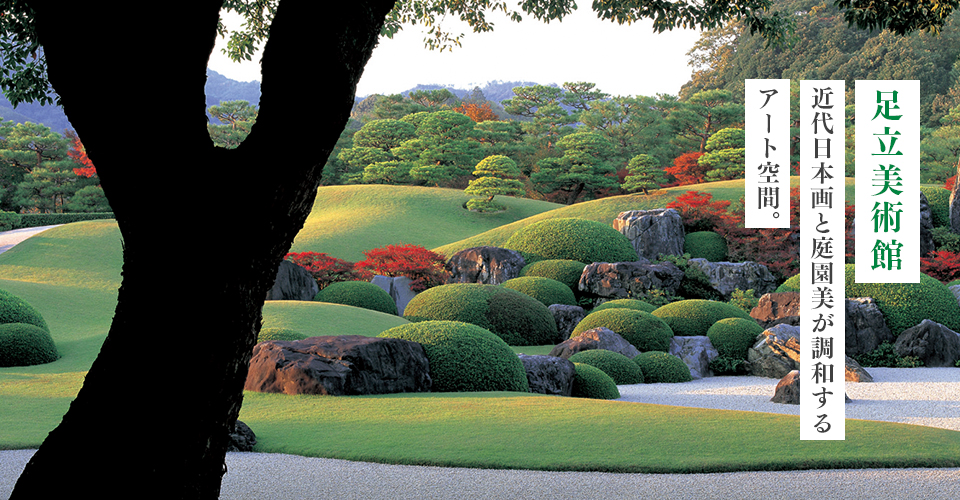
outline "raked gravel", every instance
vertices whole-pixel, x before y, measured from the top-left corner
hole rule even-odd
[[[596,499],[642,498],[669,499],[907,499],[952,499],[960,496],[960,469],[861,469],[693,474],[627,474],[474,469],[389,465],[260,453],[228,453],[221,498],[253,500],[333,498],[366,500],[387,499],[512,499],[543,498]],[[890,421],[960,430],[960,370],[953,368],[927,368],[897,369],[869,368],[873,383],[846,383],[846,390],[853,402],[846,405],[846,418]],[[711,377],[682,384],[644,384],[620,387],[622,400],[658,404],[790,414],[798,414],[799,406],[770,403],[777,380],[754,377]],[[0,498],[7,498],[33,450],[0,451]]]

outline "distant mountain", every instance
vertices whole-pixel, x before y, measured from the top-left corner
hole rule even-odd
[[[479,88],[486,99],[498,103],[504,100],[514,97],[512,89],[521,86],[532,86],[538,84],[534,82],[520,81],[492,81],[485,84],[481,87],[477,86],[469,89],[458,88],[450,85],[436,84],[421,84],[399,93],[405,96],[414,91],[421,90],[427,90],[446,89],[452,92],[456,96],[461,99],[466,97],[473,92],[475,88]],[[358,96],[355,101],[359,102],[369,96]],[[556,84],[552,84],[549,86],[556,86]]]

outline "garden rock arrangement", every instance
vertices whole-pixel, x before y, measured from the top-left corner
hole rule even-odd
[[[675,336],[671,341],[670,347],[668,353],[678,357],[689,367],[692,379],[698,379],[708,376],[712,376],[713,372],[709,367],[710,362],[720,356],[707,336]]]
[[[856,356],[874,351],[880,344],[886,341],[893,342],[896,338],[887,325],[882,313],[873,298],[851,298],[845,300],[845,350],[847,355]]]
[[[255,434],[250,427],[238,419],[235,423],[233,431],[229,433],[229,440],[227,452],[252,452],[257,442]]]
[[[592,349],[603,349],[619,353],[631,358],[640,354],[639,350],[620,335],[605,327],[598,327],[584,332],[557,345],[550,351],[549,356],[554,356],[566,359],[579,352]]]
[[[576,372],[574,364],[566,358],[547,355],[531,355],[519,354],[518,357],[524,365],[531,393],[535,393],[560,396],[572,396],[573,382]]]
[[[761,296],[756,307],[751,310],[750,316],[754,318],[761,327],[765,329],[783,323],[790,325],[799,326],[800,317],[799,319],[800,296],[799,292],[782,292],[778,293],[768,293]]]
[[[764,294],[775,291],[778,285],[776,278],[764,265],[754,262],[742,262],[738,263],[722,262],[711,262],[701,258],[688,259],[688,265],[697,267],[708,277],[713,288],[720,293],[724,301],[729,300],[736,289],[745,290],[752,289],[757,294]]]
[[[800,405],[800,381],[799,370],[792,370],[783,376],[776,387],[774,396],[770,401],[776,403]],[[845,393],[845,403],[853,402]]]
[[[320,291],[316,281],[309,271],[298,265],[284,259],[280,264],[274,285],[267,293],[266,300],[291,300],[308,301],[313,300],[314,296]]]
[[[675,294],[679,288],[685,273],[671,262],[652,263],[646,259],[642,259],[636,262],[598,263],[590,263],[583,270],[578,287],[581,292],[593,296],[609,299],[620,299],[632,296],[641,296],[652,289],[659,289],[670,294]]]
[[[244,389],[252,391],[294,394],[345,395],[383,394],[405,392],[428,392],[431,387],[429,364],[423,347],[419,343],[398,339],[349,335],[312,337],[298,341],[269,341],[255,345]]]
[[[562,304],[553,304],[548,306],[548,310],[553,314],[557,327],[560,338],[568,338],[576,326],[586,315],[585,311],[582,307]]]
[[[397,307],[398,315],[402,316],[407,305],[417,294],[411,290],[410,285],[412,280],[405,276],[391,277],[376,275],[372,278],[371,282],[381,288],[390,295]]]
[[[482,246],[462,250],[453,255],[446,264],[445,268],[451,274],[446,283],[475,283],[497,285],[514,278],[519,277],[520,271],[525,265],[525,261],[520,252],[504,248],[488,246]]]
[[[631,242],[639,257],[654,260],[658,259],[660,255],[682,255],[684,251],[685,232],[680,214],[674,209],[661,208],[650,210],[636,210],[621,212],[613,222],[613,227],[625,235]]]
[[[894,345],[896,351],[899,356],[913,356],[922,360],[925,366],[934,367],[953,367],[960,357],[960,335],[941,324],[930,320],[923,320],[920,324],[904,331],[897,339]]]
[[[799,349],[799,326],[780,324],[763,331],[762,337],[748,351],[751,375],[771,378],[781,378],[791,371],[799,369],[800,354]]]

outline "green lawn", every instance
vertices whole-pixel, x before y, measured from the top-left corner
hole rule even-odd
[[[827,468],[960,466],[960,432],[883,422],[847,421],[846,442],[799,442],[796,416],[685,408],[510,393],[410,394],[373,397],[313,397],[247,393],[240,417],[258,434],[257,451],[397,463],[540,469],[669,472]],[[0,287],[25,299],[45,316],[63,357],[52,364],[30,367],[0,368],[0,449],[35,448],[56,425],[75,395],[104,338],[115,306],[120,266],[120,239],[113,221],[93,221],[54,228],[0,255]],[[356,334],[374,335],[406,320],[375,312],[331,304],[271,302],[264,309],[265,326],[289,327],[310,335]],[[393,213],[392,226],[401,232],[417,224],[433,229],[451,223],[449,214],[410,209]],[[376,239],[396,236],[383,225],[357,225],[352,232],[340,234],[339,248],[363,248]],[[553,214],[580,213],[600,215],[615,207],[638,208],[640,197],[628,196],[560,208]],[[450,242],[435,234],[432,241],[402,232],[403,241],[433,246]],[[516,347],[517,352],[544,354],[550,346]],[[417,204],[431,205],[428,191],[419,191]],[[435,190],[440,200],[453,198],[449,190]],[[449,236],[464,239],[470,231],[463,229]],[[320,242],[331,235],[312,239],[302,236],[304,241]],[[342,224],[346,219],[330,219],[324,224]]]

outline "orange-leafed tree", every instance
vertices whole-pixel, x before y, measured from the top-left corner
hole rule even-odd
[[[86,151],[78,135],[74,131],[67,129],[65,133],[67,137],[71,142],[71,147],[66,154],[79,166],[72,169],[77,176],[89,178],[97,174],[96,169],[93,163],[87,155]]]
[[[699,152],[688,152],[676,158],[672,166],[664,168],[665,172],[674,176],[679,181],[680,185],[696,184],[705,182],[708,167],[700,165],[698,161],[703,154]]]
[[[455,112],[463,114],[471,118],[474,122],[479,123],[490,120],[498,121],[500,119],[497,115],[491,108],[489,102],[485,102],[481,106],[474,103],[465,103],[460,106],[453,109]]]

